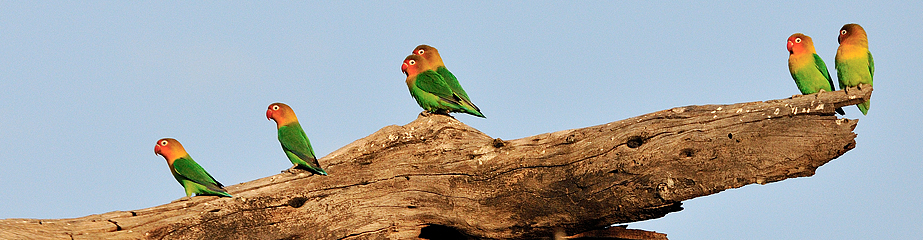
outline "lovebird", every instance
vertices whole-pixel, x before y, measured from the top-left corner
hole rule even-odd
[[[186,198],[190,197],[194,193],[197,195],[210,195],[226,197],[233,197],[224,190],[224,186],[213,177],[194,161],[179,142],[171,137],[158,140],[154,150],[155,154],[163,156],[166,160],[173,176],[184,188],[186,193]]]
[[[467,94],[462,87],[455,76],[447,69],[437,49],[428,45],[419,45],[414,49],[413,54],[421,56],[427,60],[430,64],[429,69],[425,70],[434,70],[441,76],[442,76],[446,83],[453,92],[459,95],[459,96],[466,104],[471,106],[480,113],[479,108],[473,104]]]
[[[789,70],[798,88],[804,95],[816,93],[822,90],[829,92],[833,91],[833,83],[828,71],[827,67],[822,59],[817,55],[811,38],[801,33],[795,33],[788,38],[787,45],[787,49],[790,53],[788,61]],[[837,108],[836,112],[842,115],[846,115],[842,108]]]
[[[271,119],[276,122],[278,134],[278,139],[285,153],[289,159],[294,165],[293,168],[303,168],[313,173],[326,176],[326,171],[321,168],[312,148],[309,140],[298,120],[293,110],[287,105],[283,103],[272,103],[268,108],[266,115],[267,119]]]
[[[858,24],[846,24],[840,30],[838,38],[839,46],[835,58],[835,65],[838,75],[839,87],[842,89],[848,87],[854,87],[861,83],[873,85],[874,63],[873,58],[868,48],[868,44],[867,35],[864,29]],[[870,100],[856,105],[865,116],[870,106]]]
[[[438,113],[461,112],[484,118],[485,117],[473,104],[463,99],[460,94],[453,91],[442,76],[432,69],[432,64],[420,55],[412,54],[406,57],[401,67],[402,72],[407,76],[406,82],[411,94],[417,102],[424,110],[434,113]]]

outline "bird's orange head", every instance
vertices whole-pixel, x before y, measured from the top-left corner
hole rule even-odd
[[[401,69],[403,73],[409,77],[414,76],[424,71],[428,70],[429,65],[427,60],[421,56],[413,54],[406,57],[403,62]]]
[[[293,122],[297,122],[298,120],[293,110],[287,105],[283,103],[273,103],[268,106],[266,113],[267,119],[273,119],[277,124],[277,128],[281,127]]]
[[[438,52],[436,48],[423,44],[425,45],[420,45],[415,48],[413,52],[414,55],[418,55],[424,58],[430,63],[433,68],[441,66],[445,66],[441,57]]]
[[[159,140],[158,140],[155,146],[154,151],[156,155],[160,155],[164,157],[168,162],[168,164],[172,165],[173,161],[177,159],[188,155],[188,154],[180,143],[176,139],[170,138],[164,138]]]
[[[787,45],[787,49],[791,55],[795,54],[812,53],[816,53],[814,48],[813,43],[811,38],[801,33],[795,33],[788,38]]]
[[[850,23],[843,26],[840,30],[838,37],[838,43],[842,45],[843,44],[854,44],[862,46],[867,48],[868,44],[867,35],[864,29],[859,25],[854,23]]]

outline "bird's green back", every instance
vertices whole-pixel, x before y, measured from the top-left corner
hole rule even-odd
[[[297,121],[288,125],[283,126],[278,129],[278,138],[284,149],[292,152],[304,161],[311,159],[316,159],[312,148],[308,139],[301,126]]]
[[[443,78],[447,85],[460,99],[464,104],[474,108],[475,111],[480,112],[479,108],[471,101],[467,94],[462,87],[455,76],[444,66],[439,66],[436,70],[439,75]]]
[[[225,192],[221,188],[224,186],[213,178],[208,172],[189,157],[185,157],[174,160],[172,169],[175,178],[182,184],[184,179],[200,184],[214,191]]]
[[[820,57],[820,56],[815,53],[811,55],[813,55],[815,63],[815,66],[820,72],[827,81],[829,85],[828,86],[825,90],[830,91],[834,90],[833,89],[833,84],[831,76],[829,74],[828,69],[825,63]]]
[[[445,111],[448,112],[462,112],[471,114],[480,117],[484,117],[474,105],[468,101],[464,99],[450,88],[443,77],[435,71],[431,70],[426,70],[414,76],[412,82],[408,82],[411,94],[420,106],[428,111],[433,112]]]
[[[414,86],[426,92],[434,95],[445,101],[448,101],[454,104],[458,104],[458,102],[455,98],[455,94],[449,86],[441,75],[436,72],[431,70],[427,70],[420,73],[416,75],[414,82]]]
[[[284,151],[291,162],[296,165],[300,165],[319,174],[326,175],[328,174],[321,168],[308,138],[299,122],[294,122],[280,127],[278,128],[278,137]]]
[[[456,77],[444,66],[436,67],[436,72],[443,78],[449,88],[454,92],[464,99],[470,101],[470,100],[467,94],[461,86]]]

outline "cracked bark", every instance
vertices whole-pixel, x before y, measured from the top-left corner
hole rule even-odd
[[[662,217],[668,213],[682,210],[681,201],[755,183],[763,184],[789,178],[811,176],[817,168],[855,147],[857,120],[837,119],[833,108],[853,105],[870,99],[871,86],[838,91],[762,102],[678,107],[601,125],[542,134],[515,140],[495,139],[450,117],[439,115],[422,116],[404,126],[387,126],[320,159],[331,176],[283,173],[227,187],[233,198],[201,197],[133,211],[118,211],[72,219],[0,219],[0,239],[228,239],[410,239],[420,237],[435,228],[453,230],[463,238],[508,239],[549,238],[556,234],[574,235],[616,224]]]

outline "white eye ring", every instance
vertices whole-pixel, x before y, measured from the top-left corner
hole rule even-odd
[[[277,105],[273,105],[272,108],[272,110],[279,110],[280,107]]]
[[[840,33],[842,34],[840,35],[846,35],[847,34],[847,30],[843,29],[843,31],[842,29]]]
[[[162,140],[160,143],[161,146],[166,146],[168,143],[168,141],[166,140]]]
[[[795,41],[795,43],[800,43],[802,41],[801,38],[796,38]]]
[[[414,60],[409,60],[408,63],[410,65],[415,65],[416,61]]]
[[[418,55],[423,55],[425,51],[424,49],[420,49],[417,51]]]

